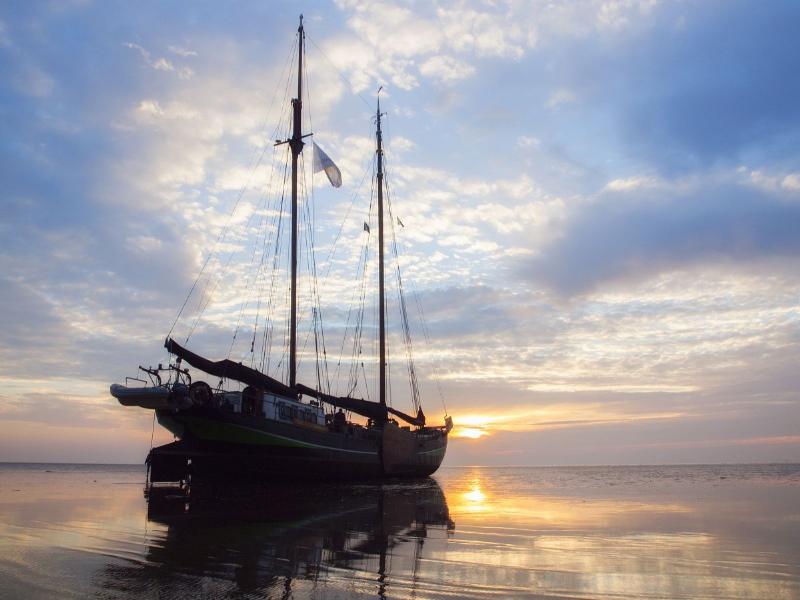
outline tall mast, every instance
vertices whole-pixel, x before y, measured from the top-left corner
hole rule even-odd
[[[302,140],[302,72],[304,37],[303,18],[301,14],[298,30],[298,62],[297,97],[292,99],[293,115],[293,134],[289,142],[292,154],[291,183],[292,198],[291,211],[292,230],[291,235],[291,295],[290,320],[289,387],[294,388],[296,384],[296,340],[297,318],[297,274],[298,230],[297,217],[298,195],[298,157],[302,151],[304,144]]]
[[[379,326],[380,344],[379,389],[379,400],[381,405],[386,405],[386,367],[385,302],[384,275],[384,230],[383,207],[383,159],[380,102],[379,101],[379,88],[376,114],[377,132],[377,166],[378,211],[379,275]]]

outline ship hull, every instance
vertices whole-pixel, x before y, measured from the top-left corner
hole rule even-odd
[[[183,469],[194,478],[265,480],[351,480],[390,477],[425,477],[436,471],[444,458],[447,444],[447,434],[438,429],[408,430],[387,422],[385,429],[344,426],[341,431],[331,431],[323,427],[297,425],[221,411],[196,407],[180,411],[156,410],[158,422],[173,433],[181,441],[154,449],[148,459],[151,470],[151,481],[176,481],[185,478],[175,476]]]

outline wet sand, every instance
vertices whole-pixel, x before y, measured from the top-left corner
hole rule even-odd
[[[537,468],[443,468],[431,480],[343,486],[294,484],[261,488],[191,488],[189,496],[169,489],[143,497],[144,469],[138,466],[0,465],[0,598],[98,597],[103,598],[243,597],[248,598],[484,598],[733,598],[800,599],[800,465]]]

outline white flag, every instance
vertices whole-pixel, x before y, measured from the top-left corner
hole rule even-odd
[[[339,169],[328,155],[322,151],[316,143],[312,141],[313,145],[313,172],[316,173],[323,170],[326,174],[332,186],[337,188],[341,186],[342,182],[341,173]]]

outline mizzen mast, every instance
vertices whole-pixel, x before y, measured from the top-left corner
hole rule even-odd
[[[380,88],[378,94],[376,117],[377,129],[376,133],[377,141],[377,184],[378,206],[379,286],[379,346],[380,350],[379,377],[379,400],[381,405],[386,405],[386,365],[385,298],[384,273],[384,228],[383,205],[383,158],[380,103],[379,98]]]
[[[297,218],[298,196],[298,158],[304,146],[302,131],[302,70],[304,39],[303,18],[301,14],[298,30],[298,62],[297,97],[292,99],[293,117],[293,134],[289,141],[289,145],[292,153],[291,176],[291,220],[292,224],[291,237],[291,289],[290,312],[289,387],[293,389],[296,385],[297,309],[297,279],[298,227]]]

